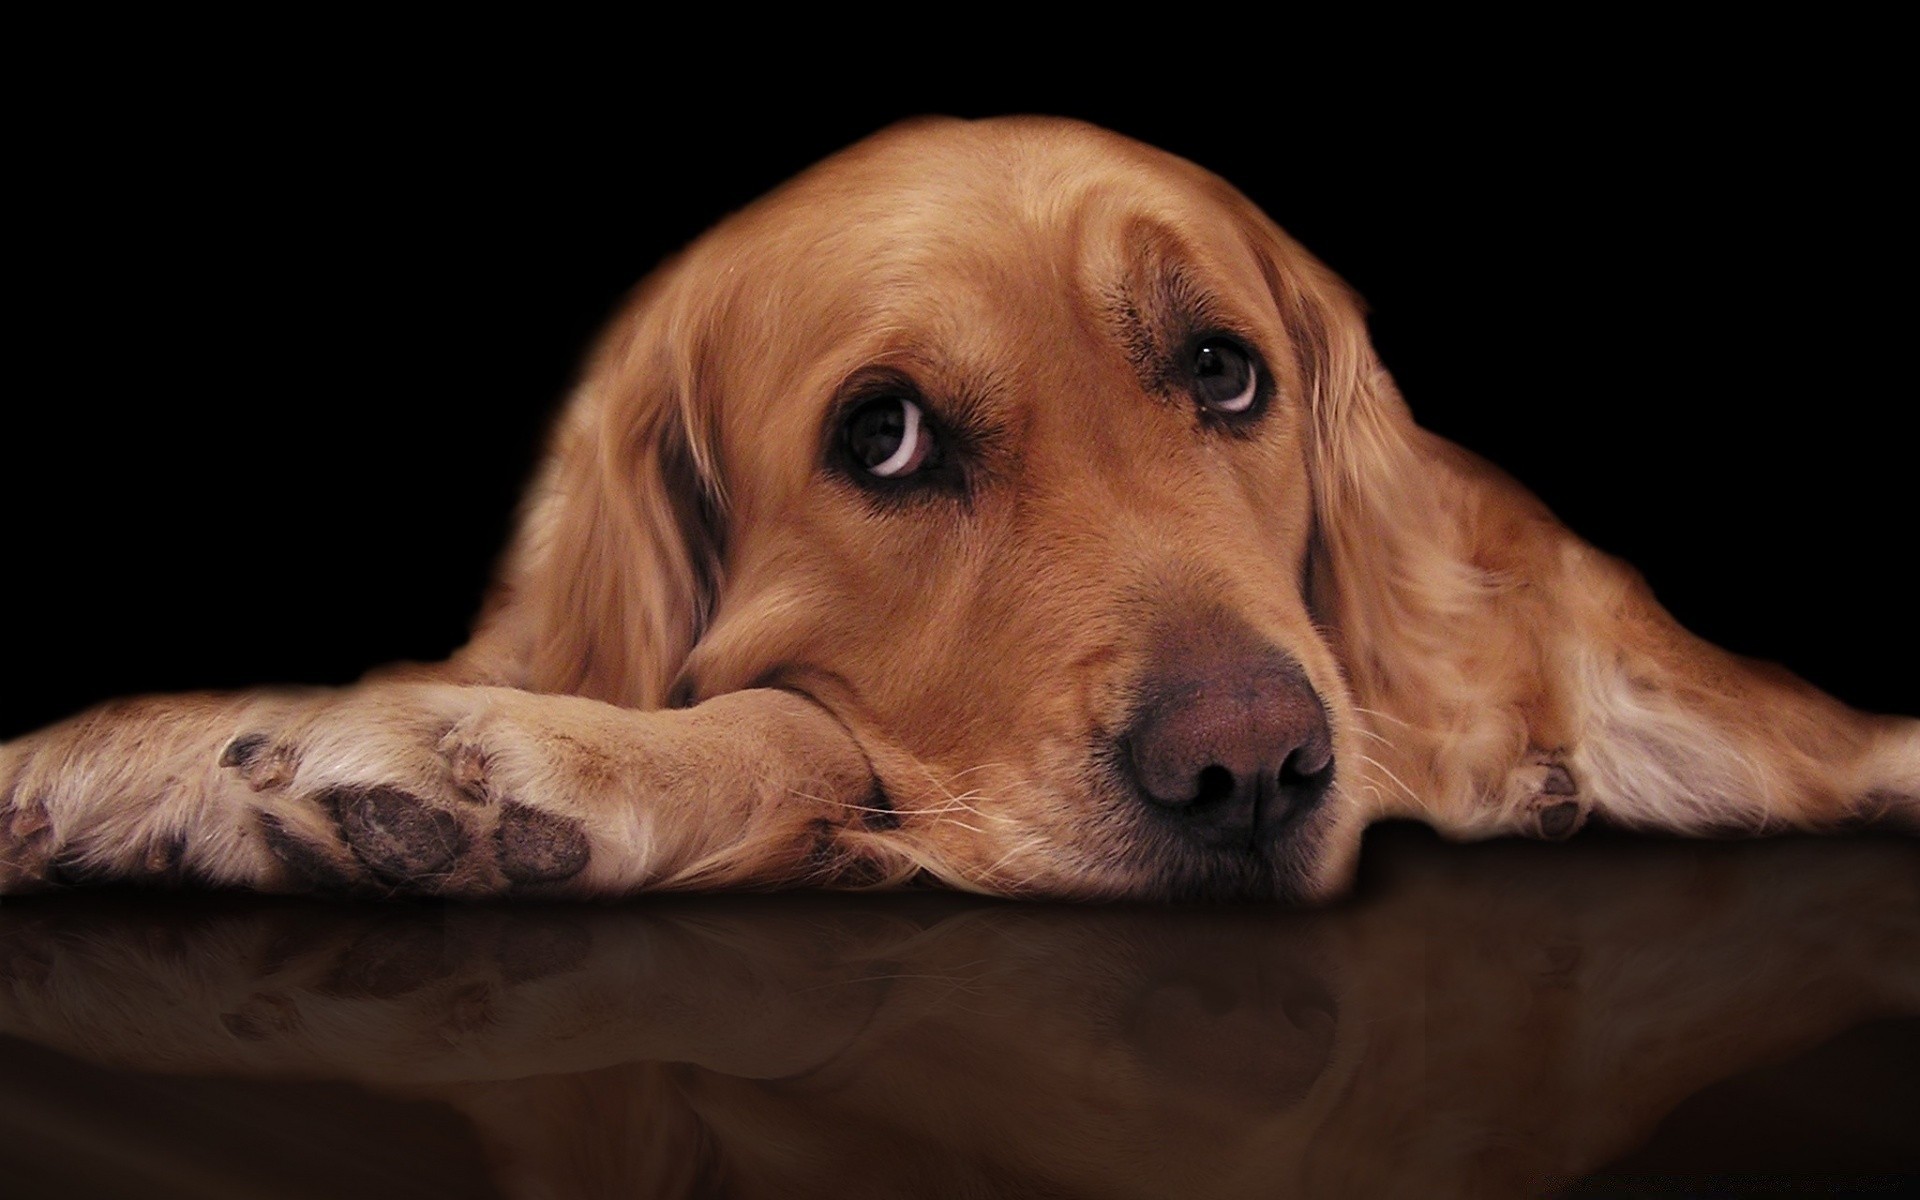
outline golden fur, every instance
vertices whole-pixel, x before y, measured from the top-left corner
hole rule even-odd
[[[1350,291],[1227,184],[1191,164],[1070,121],[912,122],[867,139],[737,214],[655,274],[613,324],[565,415],[472,642],[449,663],[336,693],[163,699],[107,708],[0,748],[0,886],[156,874],[265,888],[610,894],[645,888],[897,883],[923,874],[950,885],[1012,894],[1325,896],[1344,884],[1366,823],[1412,815],[1453,836],[1566,835],[1595,812],[1624,825],[1699,833],[1822,827],[1865,817],[1912,822],[1920,799],[1920,725],[1858,714],[1782,673],[1737,660],[1679,630],[1632,572],[1576,540],[1513,480],[1417,426],[1373,353]],[[1172,832],[1117,763],[1156,685],[1191,657],[1230,665],[1257,654],[1285,660],[1289,688],[1323,709],[1331,789],[1272,843],[1224,849]],[[910,380],[954,436],[952,486],[874,492],[832,458],[848,392],[877,372]],[[1202,419],[1167,375],[1191,329],[1226,329],[1255,350],[1272,392],[1257,423],[1223,428]]]

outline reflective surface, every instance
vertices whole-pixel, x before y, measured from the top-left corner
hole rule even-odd
[[[0,1175],[8,1195],[1005,1196],[1122,1197],[1614,1194],[1623,1189],[1889,1190],[1920,1169],[1920,845],[1876,838],[1708,844],[1580,838],[1566,845],[1445,846],[1419,830],[1393,827],[1370,835],[1359,894],[1329,910],[1034,906],[934,895],[665,898],[605,907],[342,906],[236,897],[68,894],[0,905]]]

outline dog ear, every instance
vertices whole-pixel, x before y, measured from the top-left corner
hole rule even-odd
[[[1784,672],[1744,661],[1688,634],[1664,611],[1637,572],[1582,543],[1517,482],[1469,452],[1417,427],[1367,340],[1360,304],[1338,279],[1262,217],[1257,238],[1271,293],[1295,346],[1307,402],[1315,530],[1306,574],[1310,608],[1335,645],[1356,698],[1394,697],[1398,741],[1408,745],[1420,729],[1445,731],[1428,759],[1448,766],[1409,796],[1410,812],[1462,837],[1529,828],[1499,802],[1523,753],[1559,752],[1587,804],[1621,824],[1691,833],[1826,826],[1846,818],[1913,824],[1920,809],[1920,723],[1862,717]]]
[[[1473,572],[1461,562],[1458,507],[1435,471],[1436,440],[1419,428],[1368,338],[1362,302],[1349,286],[1267,218],[1254,211],[1255,242],[1268,287],[1293,346],[1308,410],[1308,450],[1315,520],[1310,574],[1316,608],[1341,625],[1405,626],[1406,609],[1447,610],[1474,588]]]
[[[720,583],[724,497],[717,474],[712,406],[700,391],[704,327],[671,264],[644,283],[593,358],[553,437],[546,462],[522,513],[520,529],[476,643],[507,633],[506,658],[525,664],[519,684],[540,691],[572,693],[640,709],[670,706],[681,667],[710,620]]]
[[[1268,286],[1293,345],[1309,410],[1310,465],[1316,509],[1328,527],[1347,527],[1354,517],[1394,504],[1395,494],[1420,477],[1416,444],[1419,434],[1407,407],[1368,339],[1362,301],[1341,279],[1264,216],[1257,216],[1256,242]]]

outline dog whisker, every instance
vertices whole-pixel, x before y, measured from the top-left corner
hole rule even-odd
[[[1362,706],[1356,704],[1352,706],[1354,712],[1392,722],[1405,728],[1412,729],[1413,727],[1410,722],[1380,710]]]
[[[1412,803],[1422,808],[1427,807],[1423,799],[1419,796],[1409,787],[1389,768],[1377,760],[1368,755],[1361,753],[1359,757],[1382,773],[1400,789]]]

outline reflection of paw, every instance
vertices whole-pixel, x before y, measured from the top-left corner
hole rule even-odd
[[[1509,794],[1518,804],[1518,827],[1521,834],[1547,840],[1563,840],[1572,836],[1585,824],[1591,807],[1590,801],[1581,792],[1570,770],[1557,760],[1542,755],[1514,768],[1509,785]]]

